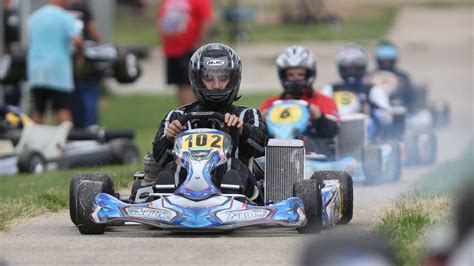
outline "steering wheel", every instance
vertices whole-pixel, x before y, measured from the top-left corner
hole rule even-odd
[[[188,122],[199,121],[199,124],[202,125],[206,122],[213,121],[217,121],[221,125],[225,122],[225,117],[223,113],[208,111],[210,112],[191,112],[185,115],[179,119],[180,125],[184,125]],[[239,132],[237,127],[230,127],[230,135],[232,140],[232,144],[231,157],[235,157],[236,151],[239,145]]]

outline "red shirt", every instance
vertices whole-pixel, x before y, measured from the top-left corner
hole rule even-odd
[[[199,36],[201,32],[203,23],[207,20],[211,19],[212,15],[212,4],[211,0],[163,0],[156,14],[157,22],[161,35],[165,56],[170,57],[174,57],[181,56],[193,50],[199,41]]]
[[[301,99],[306,101],[311,104],[315,105],[319,107],[326,117],[331,117],[335,120],[339,122],[339,113],[336,104],[333,99],[322,94],[314,90],[312,97],[308,97],[307,95],[303,95]],[[267,110],[273,103],[278,100],[282,100],[281,96],[276,96],[271,98],[264,101],[260,108],[260,111],[263,112]],[[291,99],[290,97],[285,99]]]

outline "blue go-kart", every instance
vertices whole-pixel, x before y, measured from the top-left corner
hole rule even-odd
[[[316,139],[308,137],[306,133],[310,118],[308,102],[301,100],[278,100],[268,109],[266,120],[270,135],[275,138],[284,139],[303,139],[307,150],[305,157],[305,173],[306,179],[316,171],[331,170],[347,171],[355,182],[369,185],[393,182],[400,177],[400,161],[399,146],[397,142],[385,144],[371,144],[367,142],[366,131],[367,115],[349,112],[354,104],[351,97],[343,97],[346,95],[336,95],[335,99],[339,107],[347,112],[341,116],[341,130],[336,138],[328,139]],[[261,163],[264,159],[259,159]]]
[[[170,183],[159,179],[161,171],[150,170],[150,165],[157,165],[153,158],[145,157],[145,171],[135,173],[135,184],[140,184],[145,180],[156,179],[156,182],[147,186],[133,186],[131,196],[115,194],[113,182],[109,175],[101,173],[77,174],[70,182],[70,215],[73,222],[78,228],[81,234],[103,234],[108,226],[119,225],[126,225],[131,222],[144,224],[172,231],[189,231],[194,232],[231,231],[241,227],[256,226],[281,226],[295,228],[302,233],[319,231],[329,216],[337,216],[337,222],[348,218],[343,209],[333,208],[330,213],[323,212],[321,191],[325,183],[330,183],[330,178],[306,180],[296,175],[281,180],[268,176],[264,182],[255,180],[255,195],[249,198],[241,193],[229,193],[229,191],[243,191],[239,183],[215,185],[212,180],[213,169],[228,162],[230,158],[234,157],[238,146],[238,134],[236,129],[231,129],[230,134],[220,130],[207,128],[197,128],[184,131],[176,137],[172,153],[177,164],[188,171],[184,181],[173,177]],[[186,115],[179,121],[183,124],[192,125],[194,120],[207,121],[213,120],[222,123],[224,115],[212,112],[200,112]],[[226,188],[236,186],[238,190],[226,190]],[[269,187],[264,193],[265,186]]]

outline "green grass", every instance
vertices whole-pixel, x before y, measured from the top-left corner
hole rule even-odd
[[[337,26],[331,26],[324,24],[319,24],[297,25],[296,24],[284,25],[279,23],[271,24],[244,23],[243,27],[247,29],[249,33],[249,42],[293,41],[316,40],[321,41],[344,40],[362,41],[363,40],[378,40],[384,37],[390,27],[399,9],[396,5],[366,5],[357,7],[352,10],[351,14],[341,19],[342,23]],[[123,45],[142,45],[152,47],[160,44],[159,36],[155,28],[155,17],[154,19],[155,6],[151,6],[142,13],[135,13],[125,9],[118,9],[116,18],[114,40],[115,43]],[[229,30],[230,26],[219,20],[215,23],[216,35],[209,40],[215,42],[228,42]],[[219,10],[216,10],[216,17],[220,16]]]
[[[102,172],[110,174],[114,180],[116,188],[129,186],[134,172],[142,169],[142,164],[133,166],[102,166],[90,168],[65,170],[65,171],[50,172],[40,175],[31,175],[23,174],[15,176],[0,176],[0,230],[5,230],[11,221],[18,218],[31,217],[47,211],[57,211],[68,207],[68,192],[70,179],[78,172]],[[100,109],[101,125],[107,128],[133,128],[137,134],[135,140],[142,155],[151,150],[152,140],[161,121],[169,109],[176,108],[176,98],[172,95],[120,96],[108,95],[102,98]],[[246,106],[258,107],[263,100],[271,95],[265,94],[244,95],[238,103]]]
[[[474,141],[466,149],[456,160],[448,161],[426,174],[415,188],[402,196],[395,206],[380,219],[375,228],[375,232],[385,235],[395,249],[397,257],[397,265],[419,265],[424,250],[423,241],[427,227],[436,224],[449,222],[452,218],[452,198],[460,188],[473,181],[474,173],[473,169],[474,157]]]

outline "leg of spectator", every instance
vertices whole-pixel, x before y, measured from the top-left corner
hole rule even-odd
[[[60,123],[67,121],[71,121],[72,123],[72,115],[70,110],[68,109],[58,109],[56,112],[56,118],[59,124]]]

